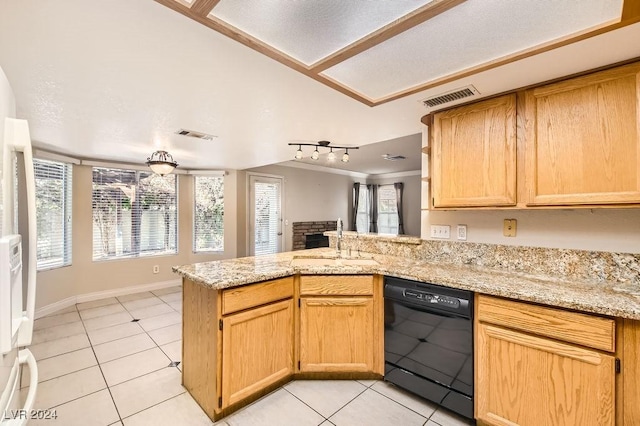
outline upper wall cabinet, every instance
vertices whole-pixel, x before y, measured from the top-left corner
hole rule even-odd
[[[525,125],[526,183],[527,205],[536,206],[612,204],[640,203],[640,63],[625,66],[525,91]]]
[[[433,206],[437,208],[492,206],[514,206],[516,202],[516,94],[511,94],[435,114],[432,131],[432,170]]]

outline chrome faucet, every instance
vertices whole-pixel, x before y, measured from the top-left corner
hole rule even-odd
[[[337,222],[337,232],[336,249],[337,255],[340,256],[341,252],[341,243],[343,231],[343,226],[342,219],[338,217]]]

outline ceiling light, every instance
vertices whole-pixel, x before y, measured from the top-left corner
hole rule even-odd
[[[333,151],[333,149],[331,146],[331,150],[327,157],[327,161],[332,163],[336,161],[336,155]]]
[[[328,162],[332,162],[336,161],[336,155],[333,151],[333,149],[344,149],[347,151],[343,154],[342,159],[343,162],[348,162],[349,158],[348,149],[359,149],[359,147],[351,146],[329,146],[331,142],[322,140],[316,143],[290,143],[287,145],[298,145],[298,149],[296,152],[295,159],[299,160],[303,158],[301,146],[311,146],[316,147],[311,156],[311,159],[318,160],[320,153],[317,147],[331,148],[327,158]]]
[[[166,151],[162,150],[158,150],[151,155],[147,160],[146,164],[150,167],[153,172],[161,176],[164,176],[171,173],[178,165],[174,160],[172,156]]]

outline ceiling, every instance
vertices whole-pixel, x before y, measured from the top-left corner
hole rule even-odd
[[[468,101],[640,56],[640,5],[636,0],[443,0],[430,2],[422,0],[369,1],[183,0],[59,0],[53,3],[34,0],[1,0],[0,5],[0,64],[15,91],[18,117],[28,119],[35,146],[79,158],[142,163],[156,149],[167,149],[183,168],[195,169],[243,169],[292,160],[295,150],[288,142],[329,140],[335,145],[364,146],[386,141],[398,141],[421,132],[420,117],[432,111],[419,101],[472,83],[480,92]],[[213,141],[205,141],[174,134],[180,128],[216,135]]]

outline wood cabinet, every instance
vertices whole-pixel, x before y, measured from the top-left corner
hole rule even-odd
[[[525,91],[525,112],[526,128],[525,149],[526,157],[527,205],[615,204],[640,203],[640,64],[633,64]]]
[[[293,299],[283,301],[252,309],[224,317],[222,331],[222,407],[234,404],[272,384],[293,374]]]
[[[508,208],[607,207],[640,205],[640,63],[634,63],[494,98],[436,113],[432,120],[424,118],[423,122],[430,126],[430,148],[425,151],[429,158],[430,174],[423,171],[423,175],[431,177],[432,208]]]
[[[365,372],[383,374],[382,303],[381,295],[382,283],[375,285],[373,276],[301,276],[300,281],[299,326],[299,371],[303,373],[320,372],[328,373]]]
[[[569,312],[557,308],[542,307],[485,296],[479,296],[476,305],[476,418],[482,422],[492,425],[550,426],[561,425],[614,425],[616,417],[616,359],[612,353],[605,353],[593,347],[615,351],[610,343],[615,342],[615,322],[611,319]],[[591,343],[590,333],[597,334]]]
[[[434,114],[433,126],[432,163],[433,207],[506,206],[516,205],[516,94],[511,94]]]

